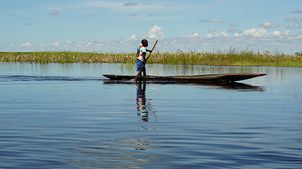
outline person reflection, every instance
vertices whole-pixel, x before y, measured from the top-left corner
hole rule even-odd
[[[137,115],[140,116],[141,120],[144,122],[148,122],[149,118],[149,113],[147,108],[146,99],[145,90],[146,92],[146,82],[142,82],[140,81],[137,85],[137,96],[136,100],[137,106]]]

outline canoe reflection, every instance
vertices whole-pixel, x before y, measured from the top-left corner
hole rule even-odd
[[[262,92],[265,91],[265,87],[252,85],[243,83],[236,82],[230,83],[182,83],[167,83],[169,82],[162,83],[152,82],[148,82],[148,84],[152,84],[171,85],[185,85],[204,86],[208,86],[210,87],[223,89],[232,90],[251,92],[258,91]],[[129,81],[111,80],[107,80],[107,79],[103,81],[103,84],[137,84],[139,89],[141,90],[147,90],[142,87],[147,88],[143,86],[146,85],[146,81],[142,81],[138,83],[138,84],[134,81]],[[146,91],[142,91],[144,92]]]

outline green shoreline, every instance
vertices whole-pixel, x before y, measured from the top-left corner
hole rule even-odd
[[[191,65],[201,65],[224,66],[265,66],[288,67],[302,67],[302,54],[296,55],[278,54],[272,54],[268,52],[260,53],[255,52],[251,51],[243,51],[239,52],[231,50],[227,52],[219,52],[215,53],[205,52],[199,53],[195,52],[183,53],[182,52],[176,53],[152,53],[152,55],[148,61],[149,64],[168,64]],[[0,62],[18,62],[41,63],[125,63],[134,64],[136,61],[136,53],[104,53],[82,52],[73,52],[67,51],[69,52],[0,52]]]

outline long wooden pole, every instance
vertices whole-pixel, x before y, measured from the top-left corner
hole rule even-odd
[[[151,54],[153,51],[158,42],[158,41],[157,39],[150,53],[149,54],[149,55],[146,59],[144,64],[143,62],[143,64],[136,76],[134,80],[137,81],[139,77],[139,76],[143,70],[143,69],[145,66],[147,62],[147,61],[151,55]]]

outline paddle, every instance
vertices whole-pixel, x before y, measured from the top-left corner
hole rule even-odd
[[[137,81],[139,77],[139,76],[141,73],[147,62],[147,61],[151,55],[151,54],[153,51],[155,47],[158,42],[158,41],[157,39],[150,53],[149,54],[149,55],[146,59],[144,64],[143,62],[143,64],[136,76],[134,80]]]

